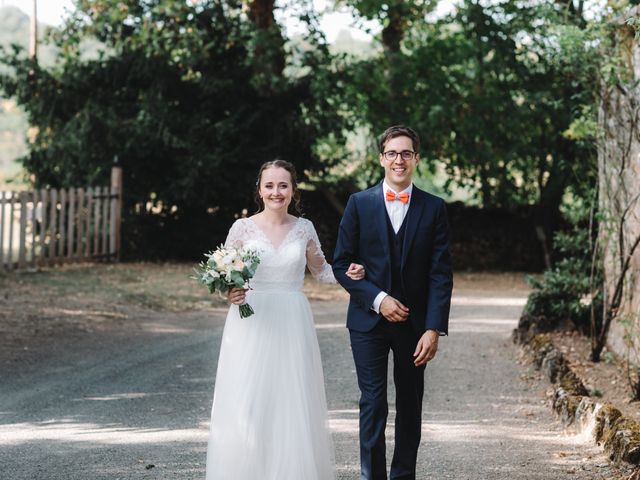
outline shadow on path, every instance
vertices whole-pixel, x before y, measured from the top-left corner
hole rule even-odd
[[[225,309],[178,314],[151,314],[119,330],[59,343],[56,348],[42,354],[42,362],[10,375],[0,375],[0,479],[24,480],[204,479],[206,444],[216,365]],[[439,355],[427,368],[422,445],[419,460],[418,478],[435,480],[590,479],[604,478],[604,457],[580,438],[565,434],[550,413],[543,386],[529,367],[517,365],[518,351],[509,338],[524,303],[525,293],[490,291],[477,286],[472,290],[456,292],[452,314],[450,336],[441,339]],[[335,443],[339,479],[359,479],[358,426],[358,390],[344,320],[346,303],[318,302],[313,304],[325,371],[331,426]],[[392,441],[394,408],[391,400],[388,439]],[[394,390],[390,382],[390,400]]]

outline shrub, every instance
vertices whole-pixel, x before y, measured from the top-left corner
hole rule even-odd
[[[592,253],[589,228],[576,224],[570,232],[558,232],[554,238],[554,252],[559,258],[553,269],[546,271],[540,280],[529,276],[529,282],[534,290],[530,295],[524,310],[525,314],[544,317],[555,320],[556,325],[568,322],[584,334],[588,334],[590,330],[592,305],[596,314],[597,327],[599,327],[602,304],[602,271],[597,265],[592,277]]]

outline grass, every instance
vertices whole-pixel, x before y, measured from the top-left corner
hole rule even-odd
[[[160,311],[182,311],[196,309],[205,305],[225,304],[225,300],[215,295],[210,295],[204,286],[200,285],[191,278],[195,264],[179,263],[120,263],[118,264],[78,264],[40,270],[36,272],[12,272],[0,274],[0,290],[21,296],[33,294],[42,297],[54,296],[60,298],[75,299],[90,298],[101,303],[131,304]]]
[[[179,312],[215,306],[228,306],[227,300],[217,294],[210,294],[205,286],[192,279],[196,263],[160,263],[138,262],[137,263],[89,264],[74,264],[23,272],[3,272],[0,268],[0,291],[13,300],[15,308],[28,302],[45,306],[53,298],[58,304],[61,298],[71,303],[88,303],[110,305],[136,306],[157,311]],[[347,300],[349,295],[338,285],[321,284],[309,279],[305,283],[304,292],[311,301]]]

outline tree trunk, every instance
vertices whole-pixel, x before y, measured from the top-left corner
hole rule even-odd
[[[282,78],[286,62],[286,56],[284,48],[285,42],[279,26],[275,20],[273,12],[275,0],[252,0],[247,3],[249,19],[253,22],[257,29],[255,43],[253,65],[254,73],[257,83],[265,93],[273,91],[276,81]]]
[[[37,61],[38,32],[37,23],[37,0],[33,0],[32,4],[33,8],[31,20],[30,39],[30,46],[29,53],[32,58]]]
[[[403,14],[402,9],[397,6],[392,6],[389,11],[389,23],[384,28],[382,32],[382,41],[385,51],[395,53],[399,52],[401,43],[404,37],[406,26],[406,20]]]

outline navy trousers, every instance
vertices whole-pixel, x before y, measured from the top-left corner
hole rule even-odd
[[[368,332],[358,332],[350,329],[350,340],[361,394],[359,423],[360,433],[361,480],[387,480],[386,464],[385,429],[388,412],[387,390],[388,358],[389,352],[393,351],[393,372],[396,395],[395,443],[390,472],[390,480],[415,480],[417,453],[420,442],[421,431],[422,402],[424,390],[424,374],[425,366],[415,367],[413,354],[419,338],[409,321],[394,323],[381,319],[374,329]]]

